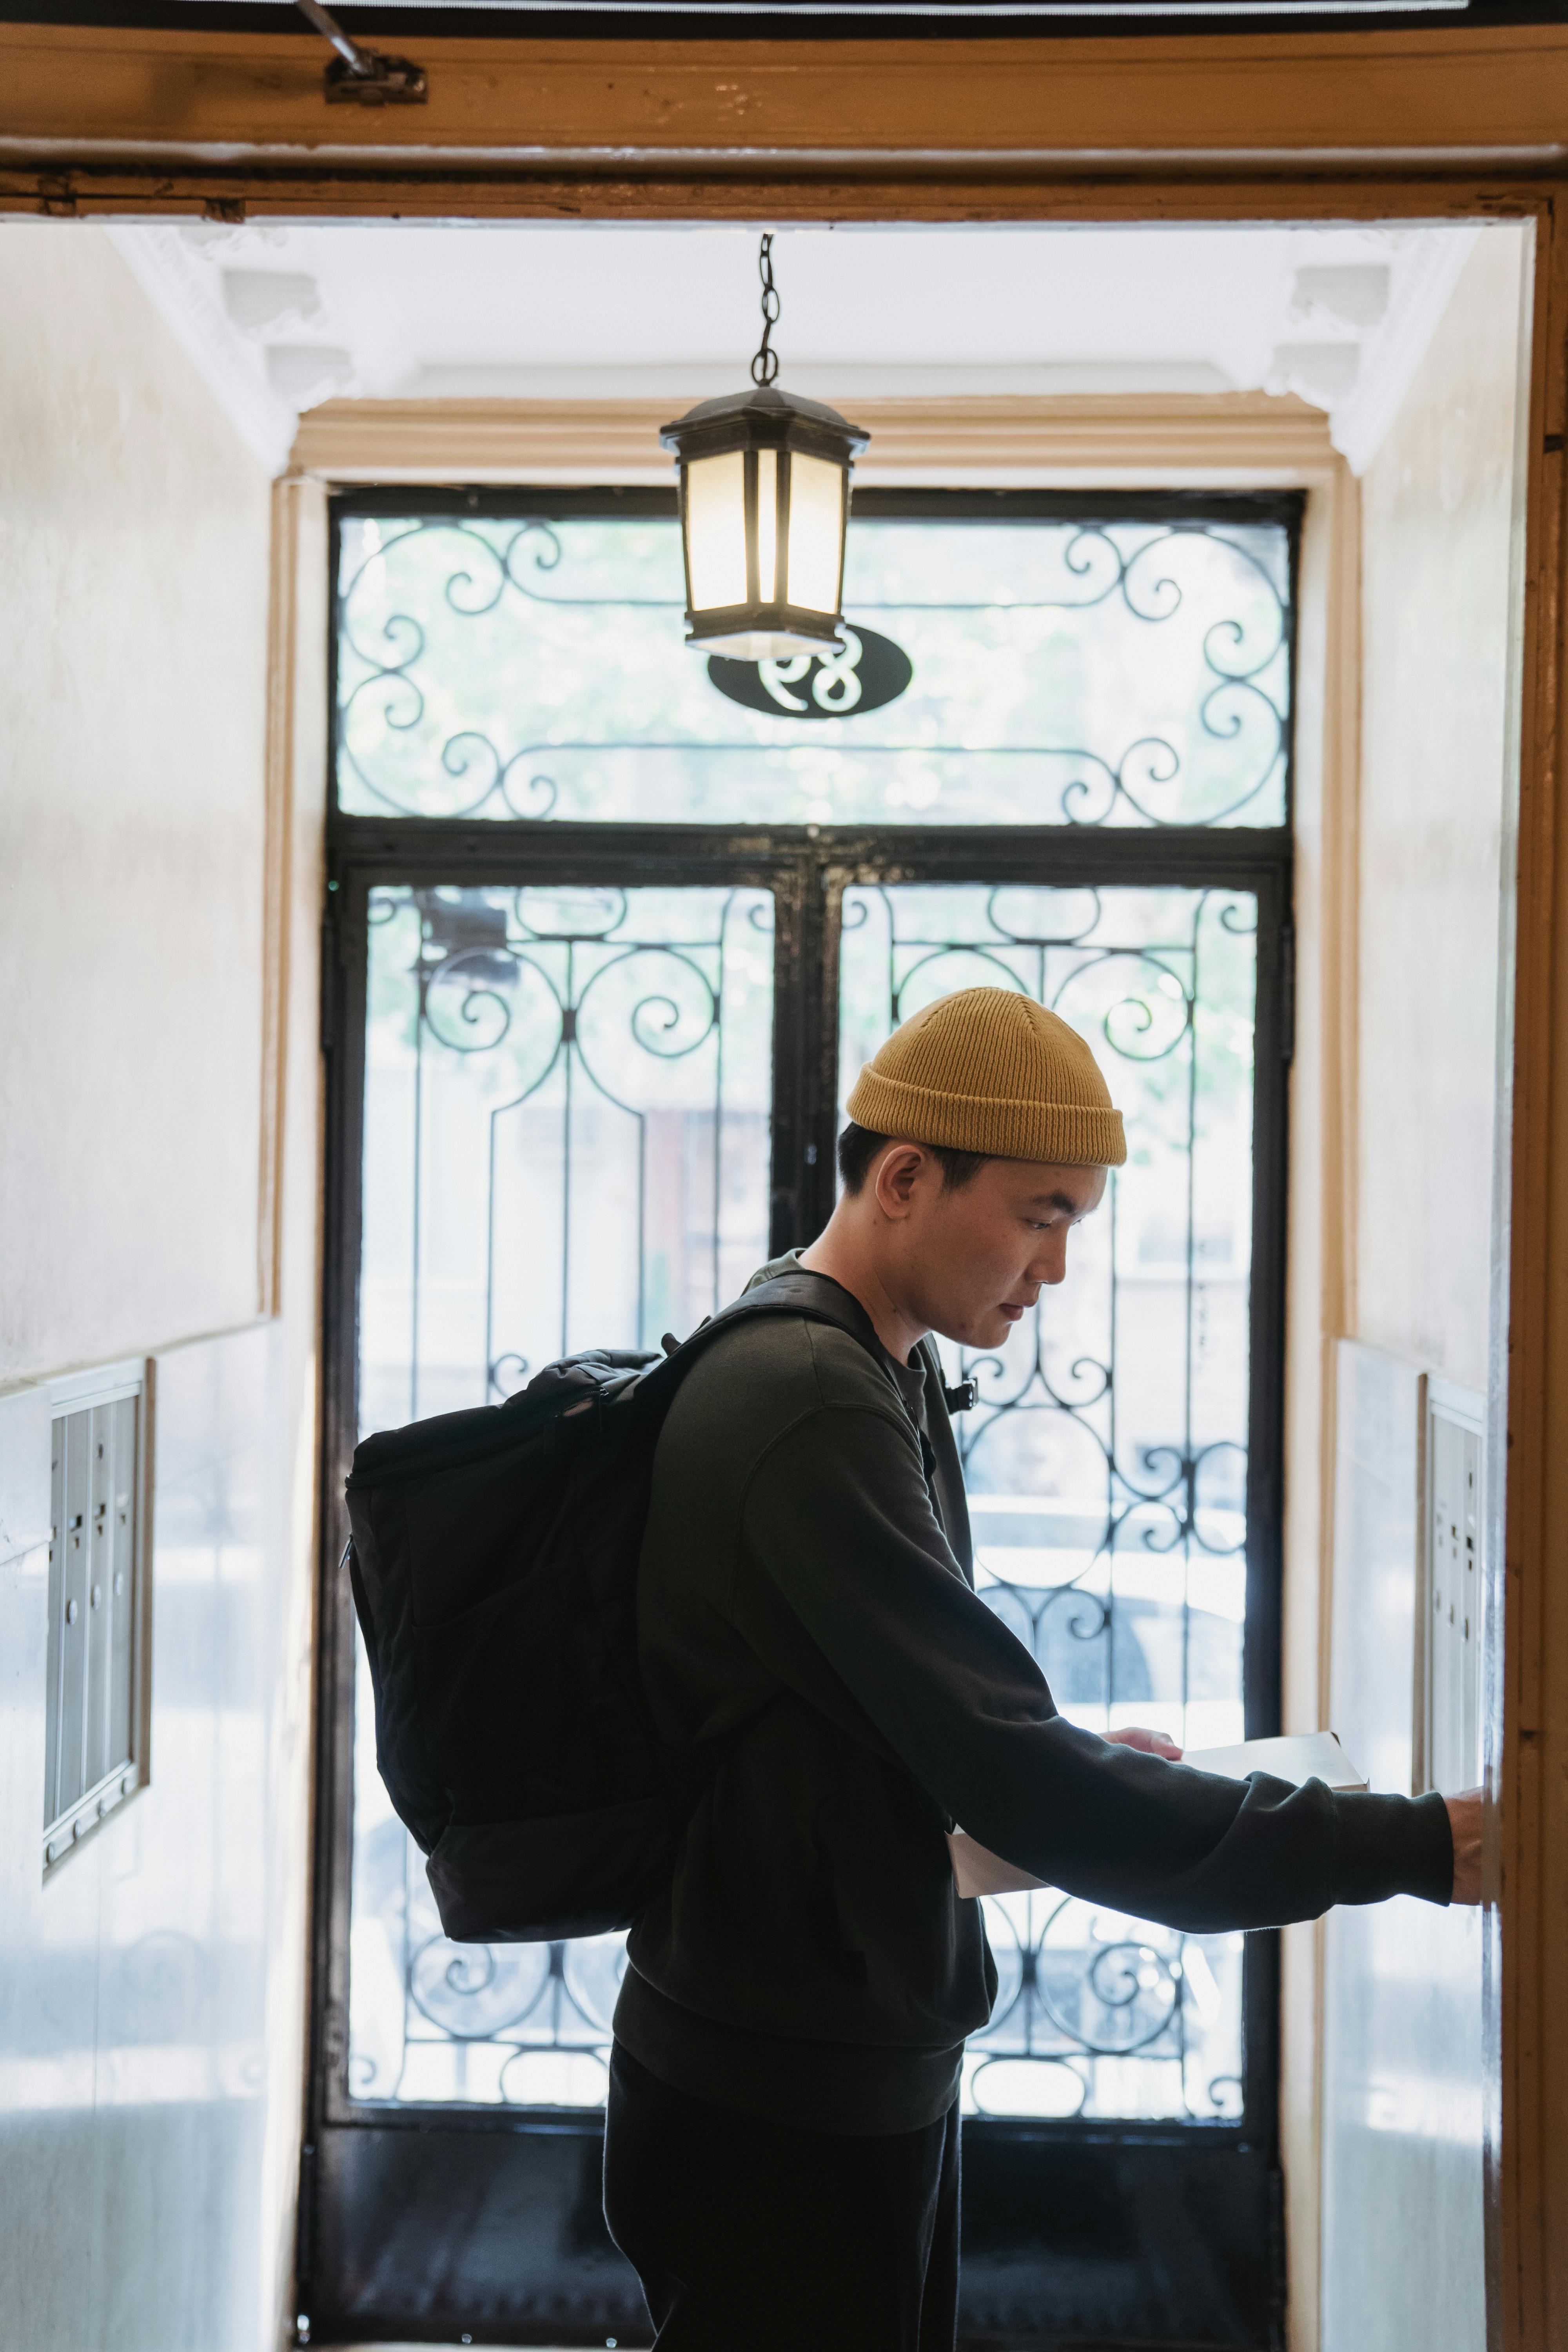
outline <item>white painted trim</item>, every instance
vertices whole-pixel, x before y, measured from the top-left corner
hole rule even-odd
[[[285,469],[298,414],[268,387],[265,352],[236,331],[223,306],[220,277],[200,257],[177,226],[140,225],[109,225],[109,237],[186,353],[239,436],[271,477]]]
[[[1487,1394],[1427,1372],[1424,1376],[1426,1402],[1430,1409],[1479,1434],[1484,1434],[1487,1427],[1488,1400]]]
[[[1333,442],[1356,474],[1364,474],[1392,425],[1422,362],[1463,268],[1481,230],[1479,225],[1426,230],[1418,234],[1394,268],[1390,310],[1377,331],[1362,343],[1362,373],[1354,388],[1333,406],[1331,429]]]
[[[99,1403],[142,1392],[146,1384],[147,1359],[137,1357],[51,1380],[42,1384],[46,1390],[51,1412],[77,1409],[89,1403]]]

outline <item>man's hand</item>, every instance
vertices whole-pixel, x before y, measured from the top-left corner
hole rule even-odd
[[[1104,1735],[1109,1743],[1122,1745],[1173,1761],[1181,1759],[1184,1750],[1164,1733],[1141,1727],[1129,1727],[1109,1732]]]
[[[1454,1850],[1454,1874],[1451,1902],[1456,1905],[1477,1906],[1481,1902],[1481,1814],[1484,1791],[1477,1789],[1446,1799]],[[1184,1751],[1163,1733],[1142,1727],[1131,1727],[1105,1733],[1108,1742],[1125,1746],[1171,1760],[1180,1760]]]
[[[1481,1826],[1483,1790],[1478,1788],[1446,1799],[1454,1848],[1454,1875],[1451,1900],[1453,1904],[1473,1906],[1480,1904],[1482,1856]]]

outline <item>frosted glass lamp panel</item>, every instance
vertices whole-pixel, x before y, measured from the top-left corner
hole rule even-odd
[[[757,520],[758,601],[770,604],[776,597],[779,531],[778,499],[779,472],[777,453],[770,449],[757,453]]]
[[[826,614],[837,614],[839,603],[844,535],[843,502],[845,476],[839,465],[796,452],[791,458],[790,485],[787,603],[798,608]]]
[[[690,461],[686,469],[685,518],[689,605],[695,614],[741,606],[748,602],[743,452],[736,450]]]

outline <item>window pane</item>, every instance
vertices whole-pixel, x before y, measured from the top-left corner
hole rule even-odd
[[[840,1070],[842,1093],[893,1026],[937,997],[976,983],[1015,988],[1061,1013],[1093,1045],[1128,1128],[1129,1164],[1111,1177],[1103,1207],[1073,1235],[1068,1279],[1000,1349],[973,1357],[948,1349],[952,1371],[976,1380],[979,1404],[959,1421],[982,1594],[1039,1661],[1064,1715],[1095,1731],[1143,1723],[1197,1748],[1242,1739],[1256,901],[1232,889],[900,886],[850,889],[844,898]],[[971,2041],[963,2093],[969,2112],[1139,2118],[1232,2116],[1240,2110],[1242,1937],[1184,1937],[1050,1892],[987,1900],[987,1923],[1002,1980],[991,2026]]]
[[[684,1334],[738,1292],[767,1251],[772,1040],[772,896],[757,888],[375,889],[370,898],[360,1378],[362,1431],[500,1399],[559,1355],[589,1346],[657,1348],[666,1328]],[[350,2090],[356,2098],[598,2105],[624,1947],[618,1936],[559,1946],[458,1947],[443,1938],[420,1853],[393,1812],[375,1767],[372,1699],[362,1646],[356,1695],[351,1948]]]
[[[833,693],[773,693],[752,709],[720,689],[724,672],[684,647],[680,536],[676,520],[345,516],[341,527],[337,781],[341,806],[351,813],[624,821],[1274,825],[1285,822],[1289,681],[1289,531],[1244,509],[1235,521],[935,521],[851,517],[845,582],[846,651],[832,663]],[[912,665],[910,683],[887,700],[849,689],[874,639],[890,639]]]

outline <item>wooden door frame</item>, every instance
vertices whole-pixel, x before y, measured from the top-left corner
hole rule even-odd
[[[427,108],[373,111],[323,106],[321,50],[311,36],[150,32],[11,25],[0,28],[0,214],[63,217],[208,216],[1140,222],[1479,217],[1528,219],[1536,228],[1521,628],[1510,1188],[1503,1242],[1510,1314],[1506,1538],[1497,1603],[1503,1630],[1501,1680],[1489,1726],[1494,1906],[1488,1916],[1488,2215],[1494,2341],[1507,2352],[1554,2352],[1568,2329],[1568,2135],[1549,2121],[1568,2113],[1568,2004],[1554,1997],[1568,1963],[1568,1580],[1551,1574],[1550,1534],[1568,1518],[1568,855],[1561,855],[1568,579],[1564,450],[1568,416],[1568,28],[1258,35],[892,40],[420,39],[432,95]],[[392,13],[379,45],[406,47]]]

